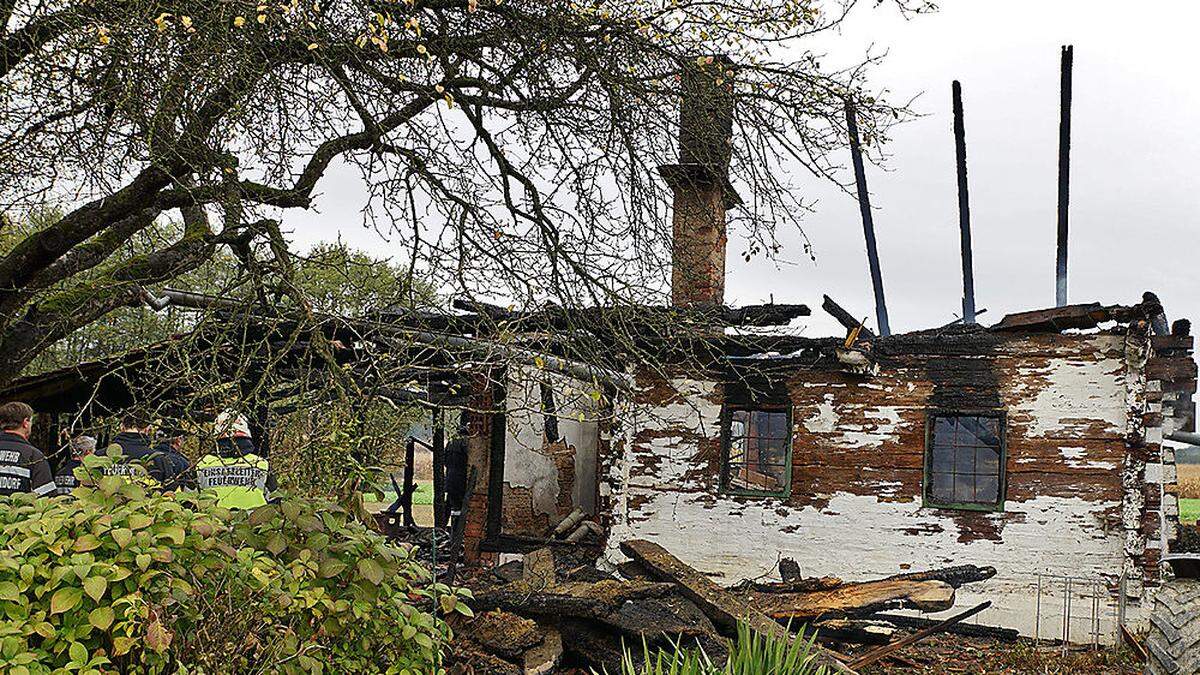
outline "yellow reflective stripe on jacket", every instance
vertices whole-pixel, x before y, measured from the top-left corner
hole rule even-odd
[[[225,458],[210,454],[201,458],[197,463],[195,468],[197,488],[204,490],[210,490],[217,496],[219,505],[227,508],[238,509],[252,509],[267,503],[266,486],[269,467],[267,460],[253,454],[248,454],[241,457]]]

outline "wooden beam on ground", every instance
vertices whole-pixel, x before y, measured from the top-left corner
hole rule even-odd
[[[813,624],[819,638],[842,642],[860,644],[880,645],[889,644],[895,632],[895,627],[887,622],[879,621],[844,619],[833,619]]]
[[[661,546],[645,540],[631,540],[620,544],[621,551],[639,563],[656,578],[678,584],[683,594],[695,603],[719,626],[727,630],[736,630],[740,621],[745,621],[752,630],[767,636],[783,639],[790,638],[790,633],[782,626],[764,614],[758,611],[677,558]]]
[[[763,593],[751,591],[747,597],[749,604],[773,619],[791,619],[805,621],[829,617],[864,616],[880,611],[900,608],[915,609],[927,612],[942,611],[953,606],[955,591],[950,584],[940,581],[883,580],[869,582],[844,584],[830,590],[794,593]]]
[[[984,610],[991,606],[991,601],[986,601],[972,608],[947,619],[931,627],[924,629],[884,647],[871,651],[849,664],[851,668],[859,669],[883,659],[905,647],[942,631]]]
[[[1149,660],[1149,655],[1145,644],[1124,625],[1119,625],[1119,629],[1121,634],[1122,640],[1138,655],[1140,663],[1145,663]]]
[[[736,631],[740,622],[745,622],[750,629],[762,635],[777,639],[792,640],[792,634],[783,626],[707,578],[695,569],[684,563],[661,546],[645,540],[630,540],[620,544],[621,551],[639,563],[654,577],[675,583],[682,594],[698,606],[717,626],[729,631]],[[819,654],[824,664],[841,672],[852,672],[840,661],[823,650]]]

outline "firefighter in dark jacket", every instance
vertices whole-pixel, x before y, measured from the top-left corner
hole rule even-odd
[[[56,488],[52,472],[44,454],[27,441],[32,427],[33,409],[28,405],[17,401],[0,405],[0,497],[28,491],[39,497],[51,496]]]
[[[143,414],[134,412],[125,414],[122,420],[122,430],[113,439],[106,452],[109,456],[122,455],[121,461],[105,469],[108,475],[122,475],[134,481],[150,487],[160,487],[171,477],[171,465],[168,458],[153,448],[150,419]]]
[[[246,419],[232,412],[223,412],[217,416],[215,424],[216,449],[198,460],[195,467],[196,484],[199,489],[211,491],[218,498],[218,505],[233,509],[252,509],[266,504],[270,494],[275,488],[275,481],[265,456],[260,455],[255,445]]]
[[[56,485],[56,494],[60,496],[69,495],[74,488],[80,483],[74,473],[75,469],[81,466],[83,458],[94,453],[97,443],[93,436],[82,435],[70,440],[70,446],[72,454],[71,458],[60,467],[54,478]]]
[[[449,519],[449,525],[452,530],[456,529],[463,510],[467,485],[468,461],[468,447],[467,440],[469,432],[465,416],[459,421],[456,437],[445,445],[445,481],[446,503]]]
[[[176,428],[168,430],[161,430],[159,434],[159,442],[155,450],[163,455],[169,467],[169,475],[164,485],[164,489],[194,488],[191,463],[183,453],[182,449],[184,437],[184,433]]]

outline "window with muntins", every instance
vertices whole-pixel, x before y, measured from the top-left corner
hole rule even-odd
[[[1005,486],[1004,418],[998,415],[939,414],[930,414],[928,420],[925,468],[925,503],[930,506],[983,510],[998,510],[1003,508]]]
[[[787,496],[790,490],[791,464],[791,439],[790,406],[766,407],[747,407],[728,407],[723,416],[723,442],[722,490],[734,494],[766,496]]]

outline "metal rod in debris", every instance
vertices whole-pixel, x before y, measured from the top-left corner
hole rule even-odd
[[[962,268],[963,284],[962,306],[963,310],[962,321],[966,324],[976,323],[972,248],[970,222],[969,193],[967,175],[965,130],[961,84],[956,79],[952,84],[953,126],[955,141]]]
[[[1073,46],[1063,46],[1061,53],[1060,122],[1059,134],[1058,177],[1057,259],[1056,268],[1056,302],[1059,307],[1068,305],[1068,285],[1067,276],[1068,254],[1068,224],[1069,202],[1071,117],[1073,56]]]
[[[890,331],[871,208],[858,131],[855,108],[852,99],[847,98],[845,110],[858,198],[863,225],[870,271],[873,286],[876,310],[877,326],[881,336],[890,336]]]

